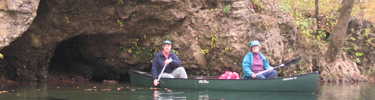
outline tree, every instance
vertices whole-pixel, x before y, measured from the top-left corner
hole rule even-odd
[[[326,60],[330,62],[334,62],[337,58],[341,58],[341,55],[343,51],[342,49],[344,40],[346,33],[349,21],[350,21],[351,14],[354,3],[354,0],[343,0],[342,2],[342,6],[341,8],[339,17],[333,31],[331,40],[330,40],[328,49],[326,53]]]
[[[319,13],[319,0],[315,0],[315,11],[316,25],[316,30],[317,28],[316,32],[318,35],[319,31],[319,21],[318,17]]]
[[[351,12],[354,4],[354,0],[343,0],[342,2],[342,6],[340,12],[339,18],[338,18],[336,26],[334,27],[334,31],[333,31],[331,40],[330,40],[328,49],[325,55],[325,61],[320,61],[320,63],[323,67],[321,68],[323,68],[320,75],[326,77],[322,80],[329,81],[364,81],[368,79],[362,75],[358,67],[355,63],[350,60],[348,60],[345,54],[342,49],[345,37],[347,30],[348,25],[351,17]]]

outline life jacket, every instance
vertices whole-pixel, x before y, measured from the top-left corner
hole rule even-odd
[[[225,73],[221,75],[218,79],[240,79],[239,74],[236,72],[226,71]]]

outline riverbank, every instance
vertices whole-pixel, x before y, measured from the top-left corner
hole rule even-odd
[[[16,84],[18,82],[10,80],[0,79],[0,84]]]

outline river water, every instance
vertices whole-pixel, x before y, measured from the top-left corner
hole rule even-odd
[[[150,87],[137,87],[133,86],[129,83],[89,83],[41,83],[9,85],[0,84],[0,100],[120,100],[118,99],[127,100],[172,100],[176,99],[183,100],[185,99],[190,100],[192,99],[197,100],[206,100],[208,99],[225,100],[253,99],[258,100],[374,100],[375,96],[375,84],[370,82],[358,83],[320,83],[318,88],[313,95],[313,93],[283,93],[267,92],[263,93],[253,92],[243,92],[225,91],[203,90],[189,90],[167,89],[153,89]]]

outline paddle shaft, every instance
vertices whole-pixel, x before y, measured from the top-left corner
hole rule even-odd
[[[164,71],[166,66],[165,64],[161,72],[158,77],[157,81],[159,82],[159,81],[161,77],[161,75]]]
[[[160,79],[163,72],[164,72],[165,68],[167,65],[168,64],[165,64],[160,74],[159,75],[158,80],[157,78],[158,83]],[[171,59],[171,58],[170,57],[170,59]]]
[[[269,71],[271,70],[266,70],[262,71],[256,74],[257,75],[263,74],[264,73]],[[282,64],[273,68],[276,69],[280,67],[284,67],[284,64]]]
[[[278,66],[274,67],[274,69],[278,69],[277,68],[286,66],[294,64],[299,62],[302,58],[301,56],[299,57],[297,57],[297,58],[285,63],[286,64],[282,64]],[[262,71],[256,74],[257,75],[263,74],[264,73],[269,71],[271,70],[266,70]]]

